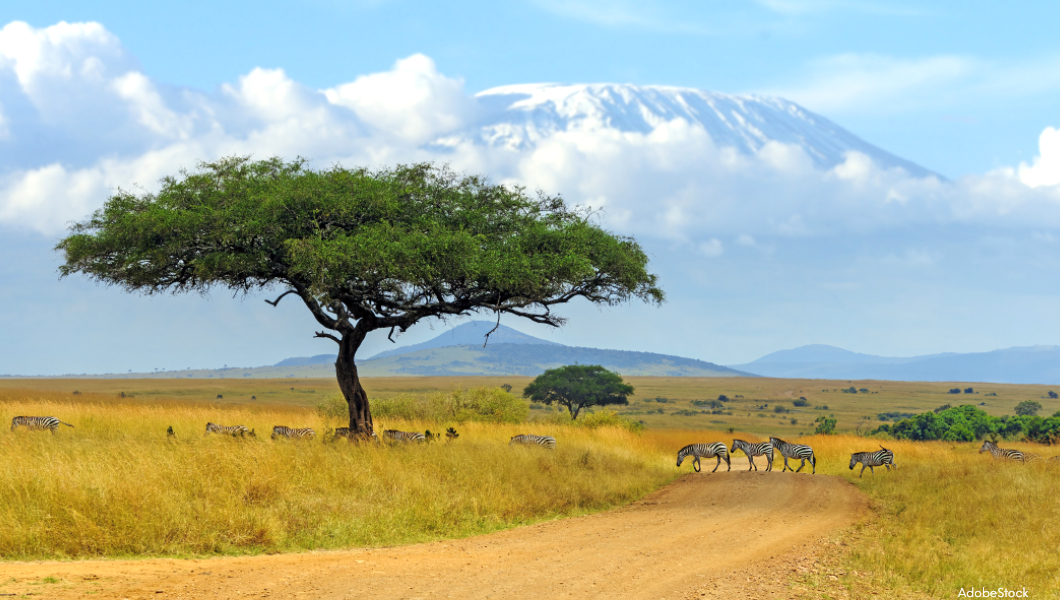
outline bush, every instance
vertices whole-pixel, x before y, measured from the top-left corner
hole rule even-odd
[[[799,399],[791,401],[795,407],[804,407],[809,406],[810,403],[804,398],[800,397]]]
[[[1047,396],[1051,399],[1055,399],[1060,398],[1057,393],[1053,391],[1049,391]]]
[[[973,388],[970,387],[963,390],[965,394],[970,394],[974,393],[974,392]]]
[[[830,434],[834,434],[837,422],[835,418],[820,416],[815,421],[817,425],[814,433],[827,435]]]
[[[1043,408],[1040,402],[1034,401],[1028,401],[1030,400],[1021,402],[1015,407],[1014,411],[1016,415],[1034,416]]]
[[[455,390],[448,393],[437,393],[426,396],[403,395],[371,402],[373,416],[377,417],[440,422],[465,422],[520,423],[525,421],[529,415],[530,408],[524,400],[499,388],[478,387],[463,391]]]
[[[349,416],[349,411],[348,404],[342,394],[334,394],[325,397],[324,401],[317,405],[316,410],[323,418],[328,419],[334,418],[342,420],[348,420]]]
[[[604,409],[593,412],[586,412],[578,420],[572,420],[565,414],[558,413],[549,417],[548,422],[560,425],[566,425],[590,429],[596,429],[602,427],[619,427],[634,433],[639,433],[643,431],[644,427],[643,423],[631,420],[620,415],[616,410]],[[661,414],[664,409],[657,409]]]
[[[779,405],[774,408],[774,412],[779,414],[780,413],[789,413],[792,411],[786,407],[780,406]]]
[[[953,388],[948,391],[949,394],[960,394],[961,392],[962,391],[958,388]]]

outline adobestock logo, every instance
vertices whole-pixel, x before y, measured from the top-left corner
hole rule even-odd
[[[999,588],[995,590],[990,590],[984,589],[978,590],[974,587],[967,590],[961,588],[957,597],[966,598],[1028,598],[1027,590],[1024,587],[1019,590],[1010,590],[1006,588]]]

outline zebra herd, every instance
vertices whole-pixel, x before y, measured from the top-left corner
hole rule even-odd
[[[19,416],[12,418],[11,431],[21,426],[29,430],[48,430],[54,434],[60,424],[73,427],[55,417],[49,416],[40,417]],[[228,426],[207,422],[204,435],[217,434],[241,438],[256,438],[256,431],[244,425],[234,425]],[[317,436],[313,428],[294,428],[283,426],[274,426],[271,439],[312,440]],[[389,442],[398,443],[427,442],[431,440],[423,433],[389,429],[383,431],[382,439]],[[513,436],[508,445],[525,445],[538,446],[548,449],[555,449],[557,445],[555,437],[526,434]],[[356,440],[356,432],[348,427],[340,427],[326,432],[325,441],[329,439],[344,438],[351,441]],[[449,428],[447,435],[451,440],[459,437],[454,428]],[[171,426],[166,433],[172,438],[175,434]],[[380,439],[373,430],[371,437],[374,441]]]
[[[716,466],[711,472],[716,472],[723,459],[727,464],[727,471],[731,471],[730,453],[734,453],[738,450],[743,451],[748,458],[750,464],[748,470],[759,470],[753,461],[755,456],[765,456],[767,460],[767,471],[771,471],[774,457],[774,450],[778,451],[784,459],[784,471],[791,470],[798,473],[804,467],[807,461],[811,464],[813,475],[816,468],[816,459],[813,449],[806,445],[789,443],[772,436],[768,442],[755,443],[734,439],[730,450],[723,442],[691,444],[681,449],[677,456],[677,467],[681,466],[686,457],[693,457],[692,464],[696,473],[701,471],[700,458],[717,458]],[[874,467],[885,466],[889,471],[891,466],[896,467],[893,452],[881,446],[879,451],[852,453],[849,467],[851,471],[857,463],[861,463],[862,467],[859,478],[867,466],[874,475]],[[788,459],[797,459],[801,461],[798,469],[791,468],[788,463]]]

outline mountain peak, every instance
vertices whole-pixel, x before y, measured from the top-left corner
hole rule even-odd
[[[867,155],[884,168],[900,168],[917,177],[938,176],[916,164],[893,155],[861,139],[827,119],[783,98],[766,96],[729,94],[669,86],[642,86],[627,84],[569,84],[543,83],[511,85],[489,89],[475,95],[483,117],[474,127],[438,144],[445,145],[469,138],[483,145],[523,150],[559,132],[609,131],[648,134],[661,125],[680,120],[690,125],[703,128],[716,146],[733,148],[744,154],[753,155],[772,141],[801,147],[820,169],[830,169],[844,162],[848,152],[855,151]]]
[[[393,349],[381,352],[369,358],[369,360],[407,353],[425,349],[465,345],[481,345],[486,342],[486,334],[496,326],[496,322],[484,321],[472,321],[453,328],[423,343],[397,347]],[[488,338],[489,344],[518,344],[563,346],[562,344],[534,337],[501,324]]]

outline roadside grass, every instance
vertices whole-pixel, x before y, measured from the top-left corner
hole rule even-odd
[[[20,429],[0,434],[0,557],[10,560],[110,557],[235,554],[403,544],[484,533],[536,521],[597,511],[632,501],[674,479],[680,473],[655,441],[620,427],[584,428],[563,423],[503,424],[469,422],[454,424],[461,436],[455,441],[403,446],[321,441],[329,422],[314,411],[301,408],[210,406],[174,403],[134,405],[84,393],[72,398],[37,393],[35,398],[0,391],[0,413],[8,424],[15,415],[52,415],[76,426],[52,433]],[[319,437],[312,442],[271,441],[271,426],[315,427]],[[556,451],[507,445],[511,436],[522,433],[553,435],[561,441]],[[256,430],[258,437],[243,439],[203,434],[208,421],[227,425],[244,424]],[[420,431],[445,427],[435,422],[380,419],[376,427]],[[165,430],[172,425],[177,436],[169,438]]]
[[[833,571],[806,575],[801,583],[823,593],[818,597],[838,597],[825,592],[839,584],[854,598],[920,596],[955,598],[962,588],[1027,590],[1031,598],[1060,597],[1060,526],[1060,497],[1055,492],[1060,486],[1060,462],[1043,460],[1025,464],[997,460],[978,452],[981,443],[882,441],[894,454],[899,469],[888,472],[881,466],[859,478],[860,464],[852,471],[848,469],[850,453],[878,449],[877,439],[838,435],[805,437],[799,441],[813,446],[818,456],[818,473],[839,475],[848,479],[872,499],[874,516],[856,528],[835,549]],[[1001,445],[1047,456],[1059,453],[1037,444],[1010,442]],[[835,583],[828,575],[839,577]]]
[[[686,419],[664,415],[673,427],[650,427],[639,435],[621,427],[580,428],[536,409],[524,424],[452,423],[461,434],[455,442],[402,447],[269,441],[271,425],[326,427],[339,425],[305,406],[277,403],[224,405],[159,396],[148,402],[106,394],[0,390],[0,416],[52,414],[77,426],[57,433],[0,431],[0,558],[25,559],[103,556],[178,556],[251,553],[397,544],[466,536],[557,517],[584,514],[633,501],[690,469],[673,467],[677,449],[691,442],[762,440],[770,433],[815,447],[819,473],[845,477],[871,498],[871,517],[836,540],[814,571],[796,576],[796,588],[809,590],[809,597],[956,597],[960,588],[1028,590],[1031,597],[1060,597],[1060,544],[1060,463],[1047,461],[1022,464],[997,461],[978,451],[980,443],[885,441],[851,435],[798,437],[767,422],[752,428],[677,429]],[[824,398],[839,410],[868,412],[949,403],[958,404],[965,396],[947,397],[945,384],[895,384],[895,396],[838,394]],[[847,469],[850,453],[877,449],[880,442],[895,452],[898,471]],[[561,441],[556,452],[507,447],[508,438],[521,432],[555,436]],[[206,421],[253,426],[260,437],[244,440],[202,435]],[[448,422],[378,418],[377,428],[443,431]],[[777,400],[800,392],[790,381],[758,381],[758,394]],[[1045,392],[1033,386],[998,386],[998,398],[1009,404]],[[643,386],[660,396],[707,396],[684,383],[678,388]],[[1009,441],[1001,445],[1050,457],[1060,449]],[[835,382],[812,382],[820,389],[837,387]],[[166,427],[176,429],[176,440],[167,440]]]

